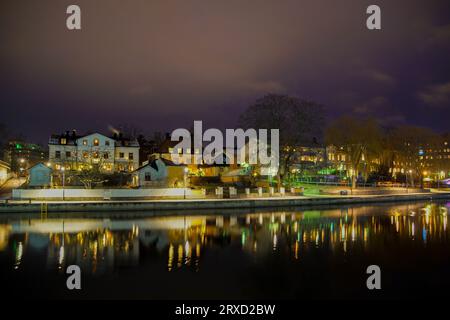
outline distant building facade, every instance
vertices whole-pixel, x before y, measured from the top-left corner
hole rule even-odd
[[[49,140],[49,151],[48,166],[56,170],[60,170],[63,166],[67,170],[80,170],[87,169],[95,165],[99,166],[99,169],[107,173],[120,172],[131,172],[138,168],[139,164],[139,143],[133,139],[125,138],[119,134],[109,137],[99,133],[95,133],[84,135],[79,135],[74,131],[59,135],[52,135]]]
[[[291,167],[289,168],[292,173],[301,172],[304,170],[318,170],[327,165],[326,148],[322,146],[317,143],[311,143],[313,144],[293,147],[293,154],[291,162]]]
[[[41,162],[46,161],[47,157],[48,157],[47,152],[43,147],[37,144],[27,142],[20,140],[12,140],[14,141],[9,141],[4,150],[4,160],[11,165],[11,171],[17,173],[25,172],[27,168],[29,168]]]
[[[340,171],[344,171],[347,170],[347,162],[350,160],[349,157],[345,151],[343,147],[337,147],[333,145],[330,145],[326,147],[326,149],[327,161],[330,166],[335,169]]]
[[[393,163],[392,161],[391,173],[395,176],[399,174],[408,174],[435,179],[443,179],[450,176],[450,134],[444,134],[439,141],[436,141],[432,144],[418,145],[408,144],[409,150],[403,152],[402,157],[395,153]]]

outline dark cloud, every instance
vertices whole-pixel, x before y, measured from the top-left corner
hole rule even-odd
[[[428,86],[427,88],[419,93],[418,96],[423,102],[430,106],[445,107],[449,108],[450,102],[450,82],[446,83]]]
[[[205,120],[206,126],[225,127],[235,126],[238,115],[248,104],[267,92],[286,93],[314,100],[326,106],[329,118],[348,112],[356,112],[430,126],[445,130],[450,112],[447,104],[441,103],[440,114],[430,112],[428,107],[440,92],[436,85],[450,82],[448,27],[450,3],[445,0],[427,1],[419,0],[377,1],[382,10],[382,31],[370,31],[365,28],[366,8],[373,2],[362,0],[249,0],[208,1],[88,0],[76,0],[82,11],[82,31],[71,32],[65,29],[66,7],[75,2],[67,0],[3,0],[0,4],[0,90],[3,121],[13,128],[42,141],[52,132],[75,128],[82,130],[104,130],[110,125],[124,123],[141,128],[148,133],[155,130],[166,131],[179,126],[190,127],[194,119]]]

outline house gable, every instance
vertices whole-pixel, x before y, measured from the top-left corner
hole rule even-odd
[[[98,133],[94,133],[79,138],[76,140],[79,147],[114,147],[115,143],[114,139],[108,137],[102,134]]]

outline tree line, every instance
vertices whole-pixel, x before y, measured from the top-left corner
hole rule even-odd
[[[324,116],[325,109],[323,105],[303,99],[286,95],[272,94],[267,94],[248,107],[241,115],[239,125],[245,128],[278,128],[280,132],[280,166],[278,174],[279,185],[290,174],[289,169],[295,162],[296,147],[303,146],[310,146],[313,142],[323,146],[333,145],[345,153],[347,165],[351,172],[352,186],[356,187],[357,177],[362,175],[367,179],[374,167],[366,165],[370,163],[376,166],[375,171],[384,172],[384,175],[389,175],[389,168],[394,168],[394,163],[401,166],[406,171],[421,177],[422,171],[420,153],[424,156],[431,151],[442,150],[444,146],[444,136],[439,134],[428,128],[409,125],[404,125],[396,127],[384,127],[375,118],[364,118],[347,115],[332,120],[327,123]],[[433,166],[429,170],[439,171],[450,170],[450,159],[434,155]]]

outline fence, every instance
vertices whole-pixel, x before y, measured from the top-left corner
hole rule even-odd
[[[172,198],[221,198],[256,197],[275,196],[283,196],[287,193],[283,187],[278,190],[274,188],[252,188],[238,189],[234,187],[218,187],[211,193],[207,193],[207,189],[200,189],[196,190],[188,188],[153,188],[131,189],[73,189],[69,188],[63,189],[14,189],[12,195],[13,200],[108,200],[133,200],[155,198],[169,199]],[[292,188],[289,194],[294,195],[303,195],[303,188]]]
[[[141,189],[68,189],[14,189],[12,195],[13,199],[20,200],[36,199],[59,200],[86,200],[91,199],[95,200],[130,199],[161,198],[201,197],[203,195],[202,190],[192,190],[188,188],[163,188]]]

